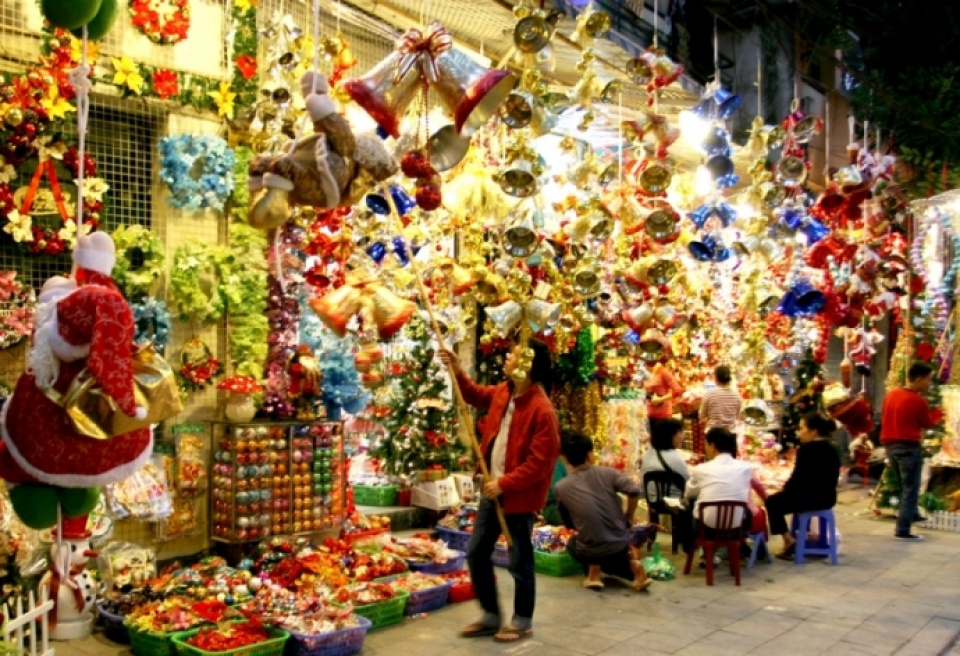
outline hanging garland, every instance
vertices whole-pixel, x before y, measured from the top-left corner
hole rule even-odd
[[[171,337],[171,315],[165,303],[154,298],[149,297],[137,302],[129,303],[134,316],[135,328],[135,336],[134,341],[138,344],[151,343],[157,351],[162,354],[170,343]]]
[[[151,287],[163,272],[165,253],[163,244],[159,237],[148,229],[139,225],[119,227],[112,235],[116,248],[117,258],[112,273],[112,277],[128,298],[135,298],[149,294]]]
[[[236,162],[234,153],[223,139],[207,135],[177,135],[161,138],[159,145],[161,156],[161,167],[160,178],[167,186],[170,194],[167,198],[168,204],[175,208],[189,210],[209,209],[222,210],[226,199],[234,189],[234,177],[233,168]]]
[[[190,13],[189,0],[131,0],[128,7],[134,26],[154,43],[166,45],[174,44],[186,39],[188,30],[190,26]]]
[[[182,322],[196,321],[202,324],[215,323],[223,314],[225,306],[219,283],[216,278],[218,261],[220,260],[219,250],[211,249],[205,242],[193,241],[182,245],[176,249],[170,275],[170,298],[175,310]]]
[[[954,286],[960,267],[960,237],[954,232],[950,215],[937,207],[931,207],[919,220],[917,233],[910,250],[910,260],[916,275],[929,285],[929,274],[927,270],[923,252],[927,237],[935,224],[939,224],[942,232],[941,239],[949,239],[953,258],[943,275],[937,287],[928,287],[924,302],[920,312],[921,317],[935,311],[935,325],[942,329],[946,324],[948,319]]]
[[[2,271],[0,275],[0,350],[9,348],[17,344],[32,333],[34,324],[34,315],[36,300],[34,291],[31,287],[23,285],[16,280],[17,271]]]

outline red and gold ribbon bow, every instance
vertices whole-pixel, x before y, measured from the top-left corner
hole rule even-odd
[[[453,36],[437,21],[433,21],[426,33],[418,29],[410,29],[401,37],[397,44],[397,50],[400,54],[394,75],[394,82],[397,83],[406,76],[413,67],[419,63],[422,75],[428,83],[435,82],[439,76],[436,59],[443,53],[453,48]]]

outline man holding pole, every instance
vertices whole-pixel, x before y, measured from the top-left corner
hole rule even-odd
[[[543,508],[559,451],[559,424],[557,416],[544,388],[550,384],[552,368],[551,358],[547,345],[537,340],[529,340],[528,344],[515,346],[505,360],[504,373],[511,380],[494,386],[477,385],[463,372],[455,354],[445,350],[440,352],[440,359],[453,370],[463,398],[468,404],[488,412],[478,424],[481,440],[481,450],[490,474],[484,483],[467,559],[477,598],[484,612],[482,619],[464,628],[460,634],[464,637],[493,636],[497,642],[513,642],[532,636],[532,619],[535,603],[534,552],[531,539],[535,513]],[[509,571],[515,582],[514,613],[511,623],[502,627],[499,603],[491,558],[502,529],[500,520],[501,504],[504,522],[512,543],[509,550]]]

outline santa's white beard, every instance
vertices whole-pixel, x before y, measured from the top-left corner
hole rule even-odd
[[[57,312],[56,302],[40,304],[37,308],[35,318],[35,330],[33,344],[27,356],[28,369],[34,374],[36,383],[41,389],[50,388],[56,383],[60,372],[60,361],[54,353],[50,343],[58,331]]]

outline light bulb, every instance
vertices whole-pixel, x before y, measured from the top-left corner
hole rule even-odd
[[[697,195],[701,197],[705,197],[711,194],[715,189],[715,183],[712,176],[709,171],[705,166],[699,166],[696,172],[694,182],[694,190]]]
[[[711,123],[702,119],[699,115],[687,110],[679,112],[679,125],[682,137],[690,144],[700,149],[711,127]]]

